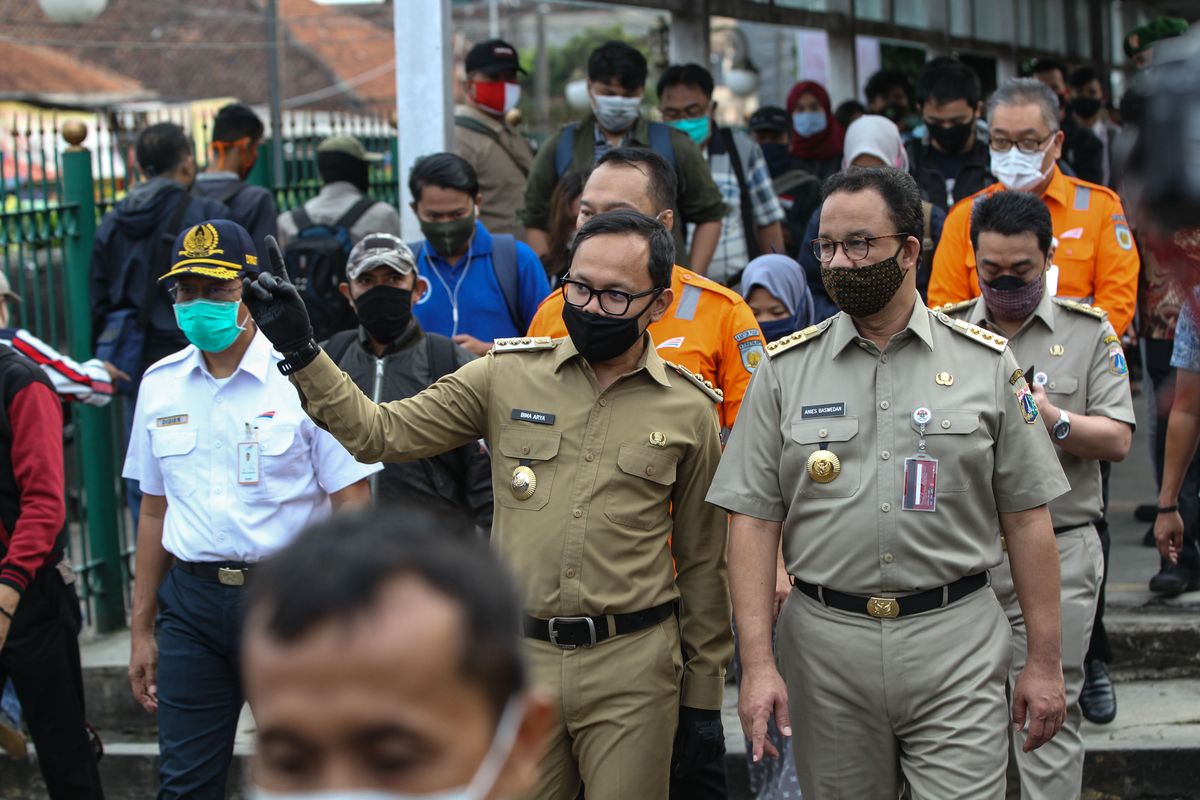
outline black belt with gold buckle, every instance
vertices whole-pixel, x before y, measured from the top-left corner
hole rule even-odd
[[[949,605],[969,595],[987,585],[987,572],[981,572],[963,578],[944,586],[901,597],[864,596],[848,594],[811,584],[790,576],[792,584],[797,590],[829,607],[844,611],[862,614],[876,618],[887,619],[922,613]]]
[[[204,579],[216,581],[225,586],[243,586],[253,569],[254,565],[242,562],[191,562],[176,560],[175,566],[187,573]]]
[[[674,614],[677,605],[674,600],[655,607],[637,612],[604,616],[555,617],[547,620],[527,616],[524,621],[524,633],[526,637],[549,642],[561,649],[570,650],[581,646],[589,647],[614,636],[634,632],[662,622]],[[611,616],[614,623],[611,630],[608,621]]]

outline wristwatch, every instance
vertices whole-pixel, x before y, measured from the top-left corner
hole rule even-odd
[[[1055,440],[1060,441],[1064,440],[1069,436],[1071,429],[1071,422],[1067,410],[1060,410],[1060,417],[1053,427],[1052,434]]]

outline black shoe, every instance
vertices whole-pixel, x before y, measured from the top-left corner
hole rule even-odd
[[[1155,522],[1157,514],[1157,506],[1152,504],[1140,504],[1135,508],[1134,517],[1136,521],[1146,523],[1151,523]]]
[[[1157,546],[1154,530],[1154,525],[1151,525],[1144,534],[1142,541],[1142,547],[1156,548]]]
[[[1080,698],[1080,703],[1083,715],[1088,720],[1097,724],[1106,724],[1114,721],[1117,711],[1115,691],[1105,663],[1098,660],[1089,660],[1085,666],[1085,679]]]
[[[1152,577],[1149,583],[1150,591],[1168,596],[1175,596],[1185,592],[1200,589],[1200,575],[1182,568],[1178,565],[1168,565],[1161,568],[1158,574]]]

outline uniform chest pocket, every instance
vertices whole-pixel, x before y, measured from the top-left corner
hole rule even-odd
[[[196,483],[195,476],[199,465],[192,459],[187,457],[195,450],[197,442],[197,434],[195,430],[177,429],[172,428],[160,429],[150,429],[151,446],[152,454],[158,462],[169,501],[171,497],[180,498],[189,496],[194,492]]]
[[[1094,258],[1095,244],[1093,238],[1074,238],[1060,239],[1058,248],[1055,252],[1055,263],[1060,265],[1060,275],[1064,274],[1061,269],[1062,265],[1067,262],[1092,264]]]
[[[299,451],[306,447],[297,425],[274,422],[267,427],[258,431],[257,437],[260,458],[258,483],[243,486],[253,495],[270,496],[283,500],[289,488],[301,480],[306,480],[312,472],[311,460]]]
[[[669,512],[671,491],[676,479],[677,456],[658,448],[651,448],[644,445],[623,443],[618,450],[617,467],[606,500],[605,514],[615,524],[647,531],[663,523]]]
[[[1080,382],[1078,376],[1064,375],[1057,375],[1050,378],[1044,387],[1047,394],[1062,395],[1072,395],[1078,390]]]
[[[798,460],[800,473],[800,496],[810,498],[841,498],[853,496],[859,488],[863,466],[860,445],[856,440],[859,430],[859,421],[857,417],[844,417],[791,422],[791,437],[794,445],[791,449],[794,458]],[[815,473],[819,478],[824,474],[817,462],[821,457],[814,458],[814,468],[810,471],[808,464],[814,453],[824,450],[832,453],[837,459],[839,468],[835,477],[824,483],[813,478]]]
[[[557,465],[556,460],[561,445],[561,432],[532,425],[502,425],[495,446],[500,457],[493,458],[494,492],[496,501],[505,508],[533,511],[542,509],[549,500]],[[529,483],[528,474],[520,469],[523,465],[533,472],[533,492],[526,497]]]
[[[984,451],[990,447],[990,441],[982,435],[979,413],[974,411],[934,409],[931,420],[925,431],[927,439],[927,455],[938,459],[937,486],[938,493],[966,491],[970,486],[971,463],[974,458],[984,455]],[[919,435],[917,425],[910,420],[910,424],[919,441]],[[916,445],[911,449],[916,452]]]

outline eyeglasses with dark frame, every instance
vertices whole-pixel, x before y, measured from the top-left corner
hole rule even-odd
[[[1040,153],[1045,143],[1055,136],[1059,131],[1055,130],[1040,140],[1030,137],[1023,138],[1015,142],[1006,138],[993,136],[990,140],[989,146],[992,150],[1002,153],[1009,152],[1015,144],[1020,152],[1029,155]]]
[[[198,299],[203,299],[213,301],[231,301],[239,299],[242,289],[240,281],[235,285],[230,286],[218,285],[210,285],[198,286],[177,283],[168,288],[168,292],[174,302],[185,302]]]
[[[853,236],[841,241],[836,241],[825,238],[818,238],[811,241],[811,246],[814,256],[822,263],[829,264],[835,257],[839,244],[849,259],[856,262],[865,259],[868,255],[873,241],[885,238],[906,237],[910,234],[900,233],[875,236]]]
[[[634,300],[651,295],[658,296],[666,289],[656,288],[633,294],[614,289],[598,290],[578,281],[565,277],[561,281],[561,289],[564,300],[567,304],[579,308],[586,307],[593,297],[597,297],[601,308],[607,314],[613,316],[621,316],[625,314]]]

